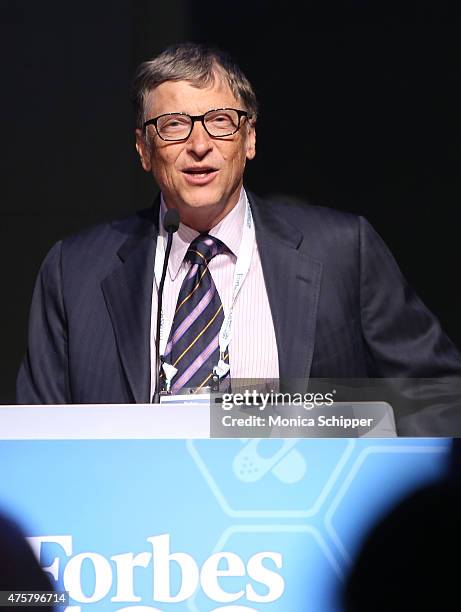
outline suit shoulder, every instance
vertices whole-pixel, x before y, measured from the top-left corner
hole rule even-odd
[[[360,226],[364,219],[356,214],[331,208],[326,206],[314,204],[296,197],[284,195],[271,196],[264,199],[251,195],[251,202],[257,208],[260,215],[273,225],[281,223],[292,228],[294,232],[301,233],[309,244],[334,245],[336,249],[341,245],[356,245],[359,239],[360,231]]]
[[[61,241],[64,249],[75,249],[79,250],[92,247],[91,245],[112,247],[118,244],[122,244],[131,237],[145,234],[152,231],[154,219],[153,209],[149,208],[130,215],[97,224],[68,236]]]
[[[154,229],[153,216],[153,209],[150,208],[122,218],[108,221],[90,227],[70,235],[64,238],[53,245],[44,260],[42,267],[46,268],[59,266],[66,274],[79,276],[82,271],[86,270],[92,275],[104,275],[114,267],[119,261],[117,254],[122,246],[130,248],[130,243],[136,244],[142,236],[153,235]]]
[[[289,222],[289,217],[301,221],[319,224],[332,224],[345,227],[350,226],[357,227],[360,218],[357,214],[336,209],[328,206],[316,204],[306,200],[292,196],[270,196],[266,201],[269,206],[277,213],[286,217]]]

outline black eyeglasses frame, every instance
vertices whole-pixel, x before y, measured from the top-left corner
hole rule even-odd
[[[143,127],[144,133],[149,125],[154,125],[159,138],[167,142],[176,142],[185,141],[190,137],[196,121],[200,121],[208,135],[213,138],[225,138],[238,132],[241,126],[241,118],[245,116],[248,121],[252,118],[252,114],[244,110],[227,107],[223,108],[217,108],[208,110],[207,112],[201,115],[192,115],[182,112],[176,112],[164,113],[154,118],[148,120],[144,122]],[[191,124],[189,133],[186,137],[178,139],[165,138],[160,135],[157,125],[159,119],[165,116],[170,116],[173,115],[188,116],[191,120]],[[225,111],[230,110],[235,111],[238,115],[238,124],[235,130],[227,134],[219,135],[214,135],[210,133],[205,123],[205,117],[210,113],[220,111]]]

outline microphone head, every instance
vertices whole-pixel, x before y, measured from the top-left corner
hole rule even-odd
[[[179,212],[175,209],[168,209],[164,217],[163,223],[165,229],[167,233],[174,233],[178,230],[180,221]]]

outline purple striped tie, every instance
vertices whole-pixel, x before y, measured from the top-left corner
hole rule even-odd
[[[192,263],[181,287],[168,343],[164,355],[164,360],[178,369],[171,386],[171,393],[176,394],[184,387],[197,389],[211,385],[212,368],[217,365],[219,357],[218,336],[224,317],[222,303],[207,265],[213,257],[227,251],[226,246],[218,239],[206,234],[200,234],[190,245],[184,259]]]

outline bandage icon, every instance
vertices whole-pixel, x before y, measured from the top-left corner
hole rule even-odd
[[[267,474],[272,473],[277,479],[285,484],[292,484],[302,479],[306,471],[306,464],[304,458],[297,449],[293,448],[297,443],[298,439],[251,439],[238,453],[233,460],[233,471],[238,479],[247,483],[257,482]]]

